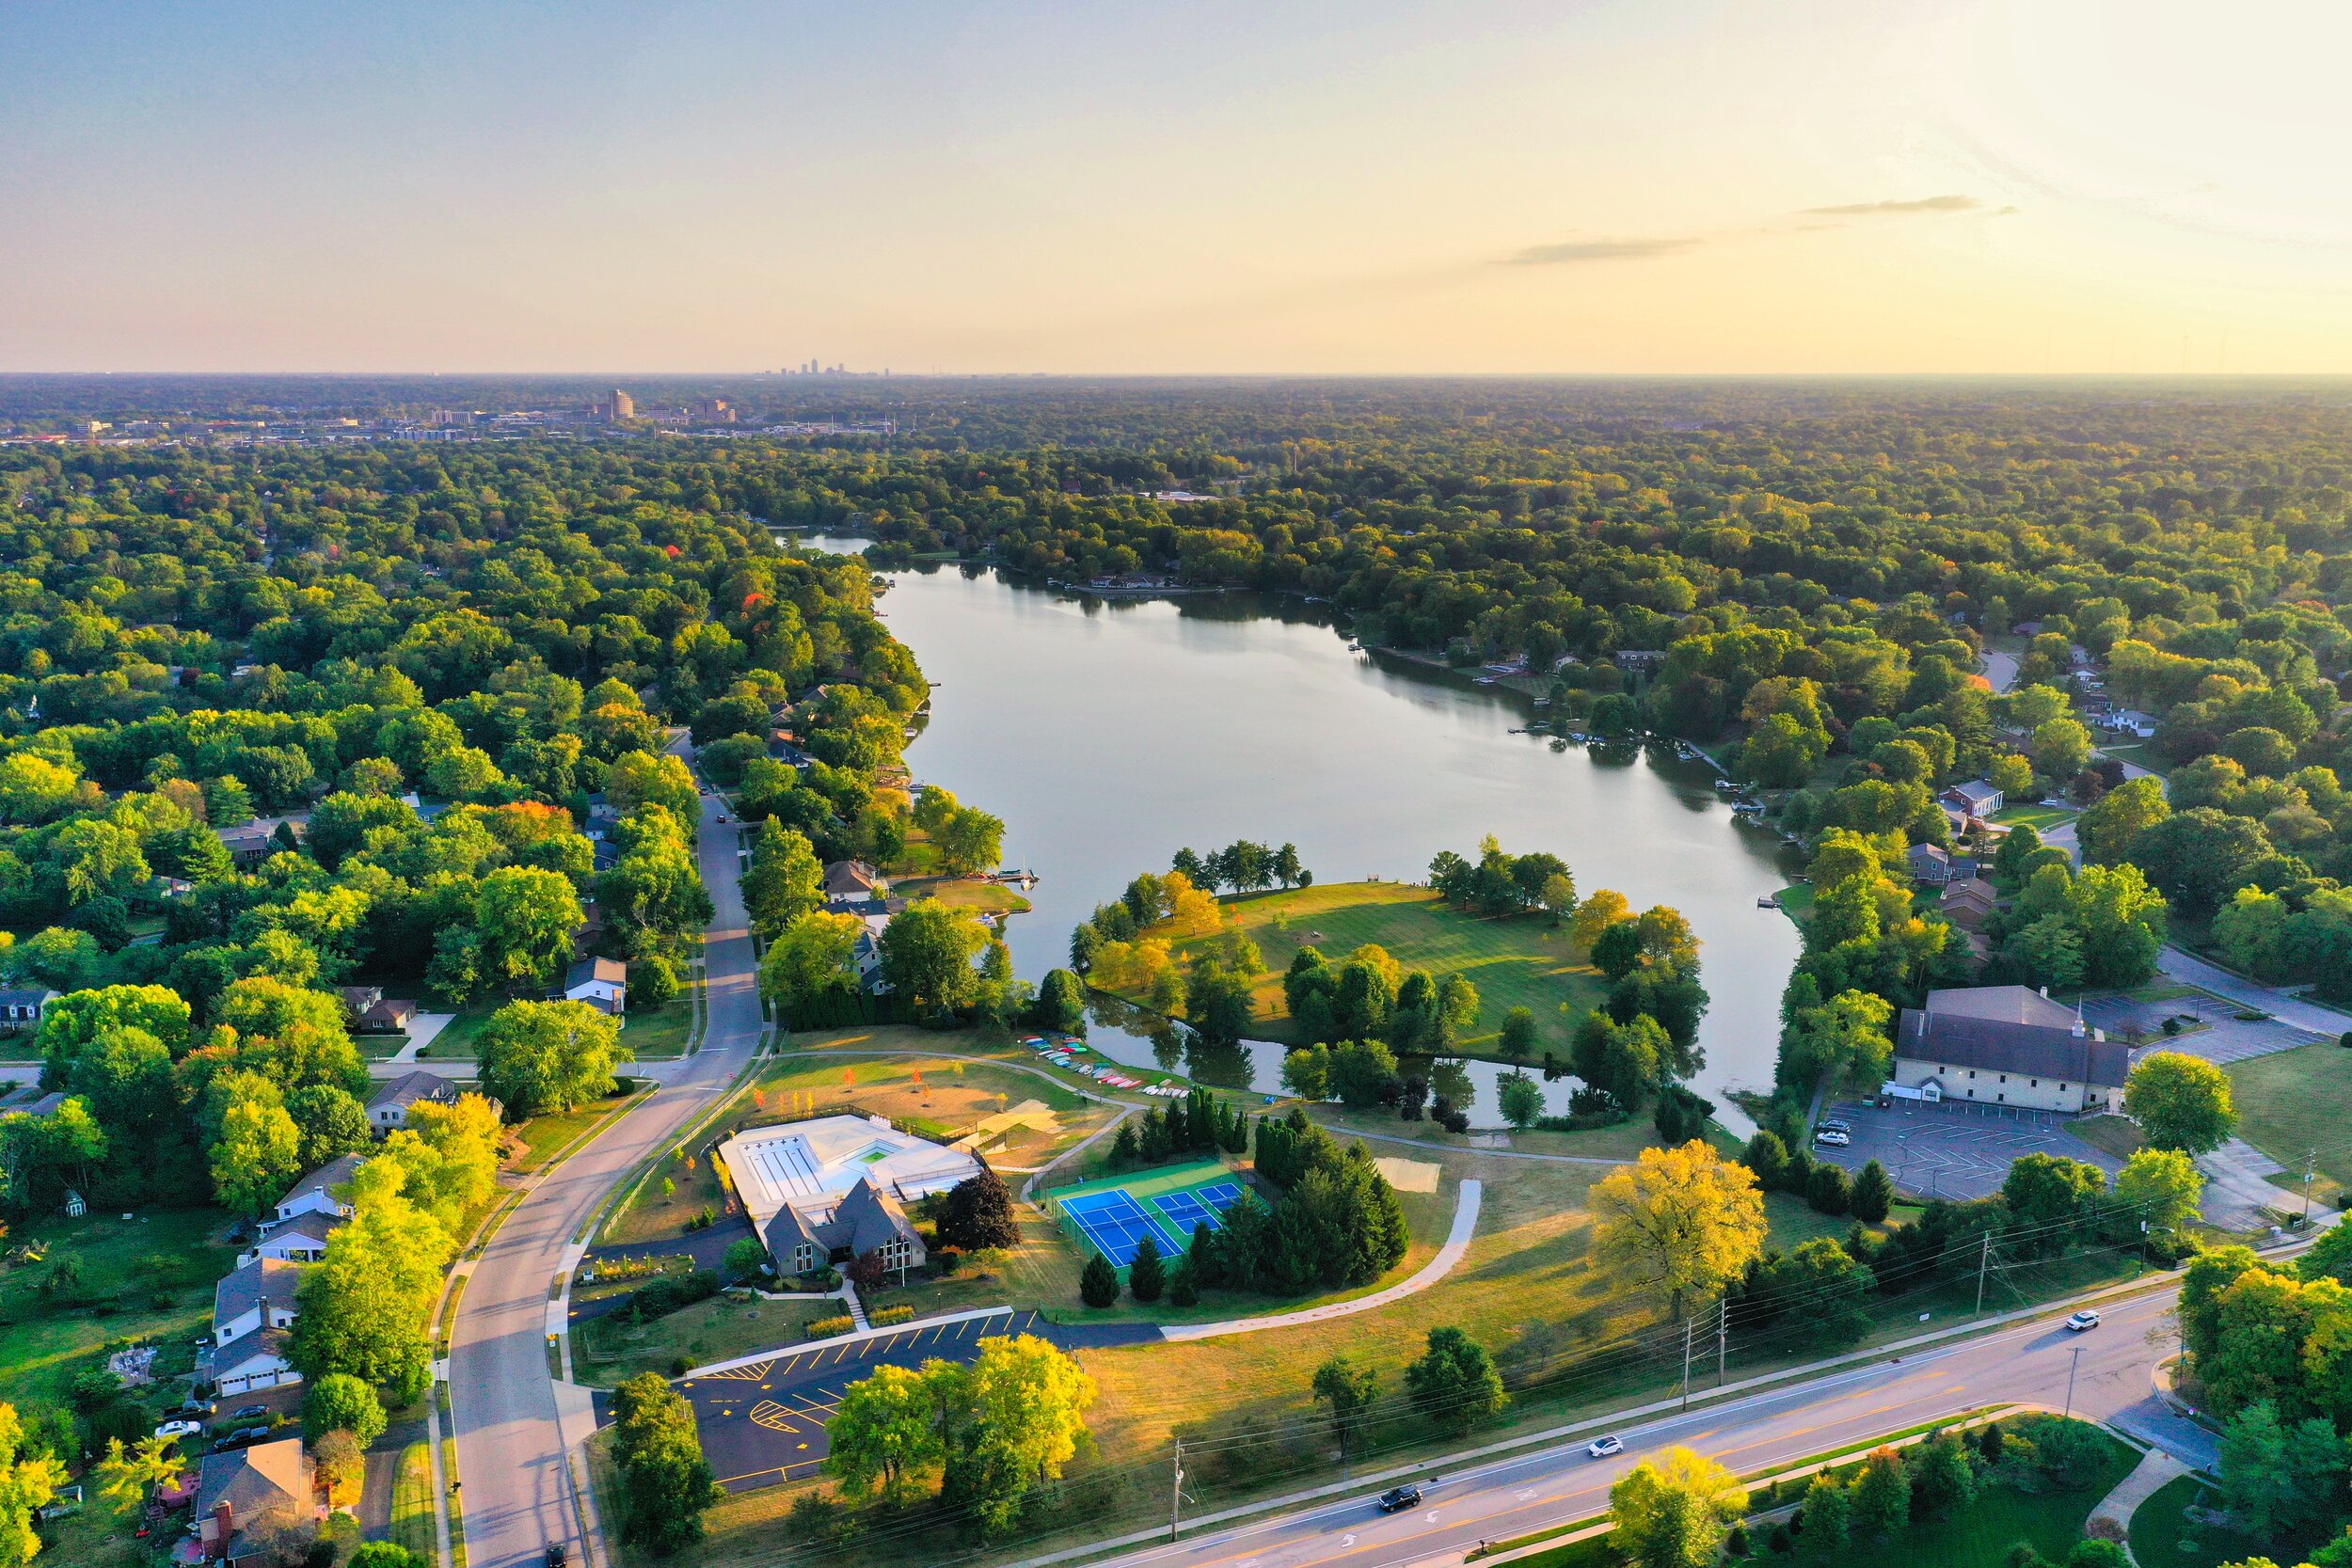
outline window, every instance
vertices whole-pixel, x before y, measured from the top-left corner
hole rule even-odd
[[[2009,1076],[2005,1073],[2001,1073],[1998,1080],[2001,1084],[2006,1084]]]
[[[1968,1077],[1972,1080],[1978,1076],[1976,1069],[1968,1069]]]
[[[2036,1078],[2029,1081],[2029,1086],[2039,1088],[2039,1080]]]

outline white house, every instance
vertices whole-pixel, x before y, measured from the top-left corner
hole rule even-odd
[[[287,1221],[272,1226],[241,1262],[259,1258],[296,1263],[315,1262],[324,1259],[326,1243],[336,1230],[348,1222],[345,1215],[305,1212]]]
[[[302,1382],[302,1374],[290,1360],[290,1330],[272,1328],[250,1334],[211,1353],[209,1376],[218,1395],[236,1395]]]
[[[225,1347],[256,1332],[292,1327],[297,1315],[296,1291],[302,1271],[298,1264],[272,1258],[257,1258],[230,1274],[216,1284],[213,1336],[215,1348]]]
[[[367,1157],[355,1153],[341,1155],[301,1179],[278,1199],[274,1208],[274,1220],[282,1223],[308,1212],[348,1219],[354,1210],[348,1196],[338,1196],[335,1190],[348,1186]]]
[[[594,958],[576,962],[568,972],[563,996],[566,1000],[586,1002],[610,1015],[620,1015],[626,1008],[626,966],[618,960],[607,958]]]
[[[14,1029],[29,1029],[39,1023],[48,1005],[62,995],[56,990],[41,988],[0,988],[0,1027]]]
[[[379,1138],[406,1126],[411,1110],[420,1103],[453,1104],[459,1097],[459,1090],[453,1082],[432,1072],[417,1070],[381,1084],[368,1101],[367,1110],[371,1127]]]
[[[2153,717],[2138,710],[2120,709],[2106,715],[2100,721],[2100,727],[2112,733],[2126,734],[2140,739],[2153,738],[2157,732],[2158,722]]]

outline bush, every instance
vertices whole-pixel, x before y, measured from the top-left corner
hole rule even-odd
[[[911,1321],[915,1313],[913,1306],[901,1305],[882,1308],[868,1315],[870,1324],[877,1327],[891,1326]]]
[[[722,1287],[722,1277],[715,1272],[697,1269],[686,1274],[662,1278],[632,1293],[628,1309],[643,1320],[661,1317],[715,1295]]]
[[[854,1319],[847,1314],[810,1321],[804,1328],[805,1338],[816,1338],[833,1337],[850,1332],[855,1328]]]
[[[1850,1184],[1844,1171],[1835,1164],[1823,1163],[1814,1166],[1807,1180],[1806,1196],[1809,1205],[1820,1212],[1834,1215],[1845,1213],[1851,1205]]]

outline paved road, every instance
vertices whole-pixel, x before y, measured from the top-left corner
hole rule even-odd
[[[1983,671],[1995,693],[2007,692],[2013,687],[2019,672],[2020,660],[2016,655],[2006,651],[1987,647],[1982,653]]]
[[[2161,951],[2157,966],[2163,974],[2253,1009],[2264,1011],[2283,1022],[2333,1040],[2352,1026],[2352,1016],[2297,999],[2285,992],[2233,974],[2169,944]]]
[[[566,1418],[559,1436],[557,1385],[548,1366],[546,1333],[551,1286],[568,1243],[612,1185],[724,1093],[755,1051],[763,1028],[755,992],[755,969],[737,873],[740,829],[716,820],[723,801],[704,800],[699,863],[717,912],[706,934],[707,1025],[703,1051],[661,1073],[662,1087],[579,1152],[560,1163],[503,1223],[473,1270],[453,1325],[450,1372],[467,1544],[470,1568],[538,1568],[550,1543],[566,1543],[576,1562],[596,1561],[583,1550],[562,1441],[581,1442],[592,1431],[583,1392],[565,1387]]]
[[[1112,1560],[1121,1568],[1300,1568],[1311,1563],[1369,1568],[1449,1560],[1482,1540],[1509,1538],[1602,1511],[1609,1486],[1641,1459],[1673,1444],[1691,1447],[1743,1472],[1795,1460],[1992,1402],[2066,1406],[2072,1353],[2081,1351],[2071,1397],[2074,1413],[2110,1422],[2201,1467],[2217,1462],[2212,1435],[2166,1410],[2153,1395],[2153,1366],[2173,1351],[2172,1287],[2103,1311],[2103,1325],[2084,1335],[2067,1335],[2054,1317],[1971,1341],[1826,1377],[1806,1386],[1622,1429],[1627,1451],[1605,1461],[1586,1457],[1583,1437],[1540,1453],[1500,1461],[1423,1483],[1424,1506],[1406,1513],[1383,1517],[1372,1505],[1373,1485],[1357,1497],[1270,1520],[1201,1534]]]

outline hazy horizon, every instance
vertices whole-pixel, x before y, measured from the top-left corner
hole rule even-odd
[[[1038,3],[843,8],[482,4],[347,12],[236,0],[199,10],[21,5],[0,12],[0,192],[12,219],[0,233],[0,371],[161,373],[739,374],[816,360],[905,375],[1331,376],[2316,375],[2352,371],[2352,186],[2338,167],[2352,113],[2334,81],[2352,15],[2306,0],[2224,18],[2189,4],[1806,0],[1754,12],[1691,0],[1145,4],[1105,9]]]

